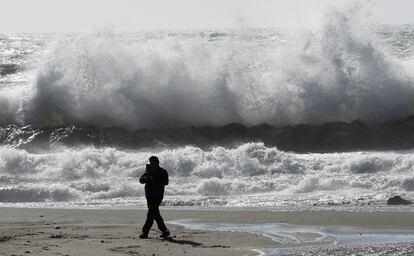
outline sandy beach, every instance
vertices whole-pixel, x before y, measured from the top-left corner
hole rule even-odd
[[[1,233],[0,238],[1,255],[179,255],[259,255],[259,250],[263,248],[283,248],[287,246],[267,236],[250,232],[238,232],[203,230],[195,228],[186,228],[181,225],[168,224],[172,234],[170,239],[158,239],[159,232],[153,228],[148,239],[144,240],[138,238],[141,226],[145,219],[146,209],[67,209],[13,208],[0,208]],[[282,223],[290,225],[310,226],[323,228],[340,227],[351,229],[356,228],[360,230],[397,231],[408,234],[414,231],[413,213],[405,212],[337,212],[333,211],[305,212],[227,211],[164,209],[162,212],[166,221],[192,220],[196,223],[251,224],[252,226],[273,223]],[[317,239],[318,234],[305,230],[294,234],[297,238],[304,242],[293,246],[298,247],[308,244],[322,245],[324,243],[314,243]],[[407,253],[412,249],[412,244],[405,243],[398,248],[404,247]],[[374,252],[377,245],[368,249]],[[384,251],[383,246],[389,245],[381,245],[379,250]],[[342,255],[333,252],[329,255]],[[337,248],[329,250],[341,250]]]

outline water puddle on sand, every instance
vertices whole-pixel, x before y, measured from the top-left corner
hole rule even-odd
[[[267,248],[260,250],[263,255],[326,255],[349,255],[354,252],[364,255],[412,255],[409,253],[414,252],[414,230],[390,230],[368,229],[353,227],[304,226],[279,223],[253,224],[211,223],[201,223],[191,219],[171,221],[167,223],[184,226],[189,229],[216,231],[245,232],[262,235],[270,238],[276,242],[282,244],[280,248]],[[386,246],[389,250],[399,253],[379,254],[375,254],[376,249],[385,253],[386,249],[380,246]],[[413,243],[408,249],[406,245],[396,246],[392,246],[400,243]],[[400,253],[398,248],[402,248]],[[364,250],[359,253],[358,250]]]

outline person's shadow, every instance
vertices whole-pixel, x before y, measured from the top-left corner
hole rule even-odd
[[[182,245],[191,245],[193,247],[203,247],[205,246],[201,243],[196,242],[189,240],[181,240],[175,239],[171,237],[167,237],[167,238],[162,239],[169,242]]]
[[[209,245],[207,246],[202,243],[196,242],[189,240],[181,240],[175,239],[171,237],[168,237],[163,239],[163,240],[168,241],[168,242],[182,245],[190,245],[193,247],[210,248],[230,248],[230,246],[226,245]]]

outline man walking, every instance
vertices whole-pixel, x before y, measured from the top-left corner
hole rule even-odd
[[[151,156],[149,159],[150,164],[147,164],[145,173],[141,176],[139,180],[141,184],[145,184],[145,194],[147,202],[148,209],[147,218],[145,223],[142,229],[142,233],[139,237],[143,239],[148,238],[148,234],[155,220],[159,229],[162,233],[159,237],[167,237],[171,235],[165,224],[160,214],[159,207],[163,199],[164,191],[164,187],[169,183],[168,175],[167,171],[159,166],[159,159],[155,156]]]

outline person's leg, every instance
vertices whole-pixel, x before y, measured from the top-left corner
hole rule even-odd
[[[147,200],[147,204],[148,208],[147,217],[146,221],[142,229],[142,233],[144,234],[148,234],[153,224],[155,215],[156,215],[157,210],[159,213],[157,202],[155,202],[155,203],[150,200]]]
[[[167,228],[161,215],[159,209],[159,205],[161,204],[162,200],[163,199],[161,199],[157,201],[156,208],[154,210],[154,218],[160,231],[164,232],[162,233],[168,232],[168,228]]]

